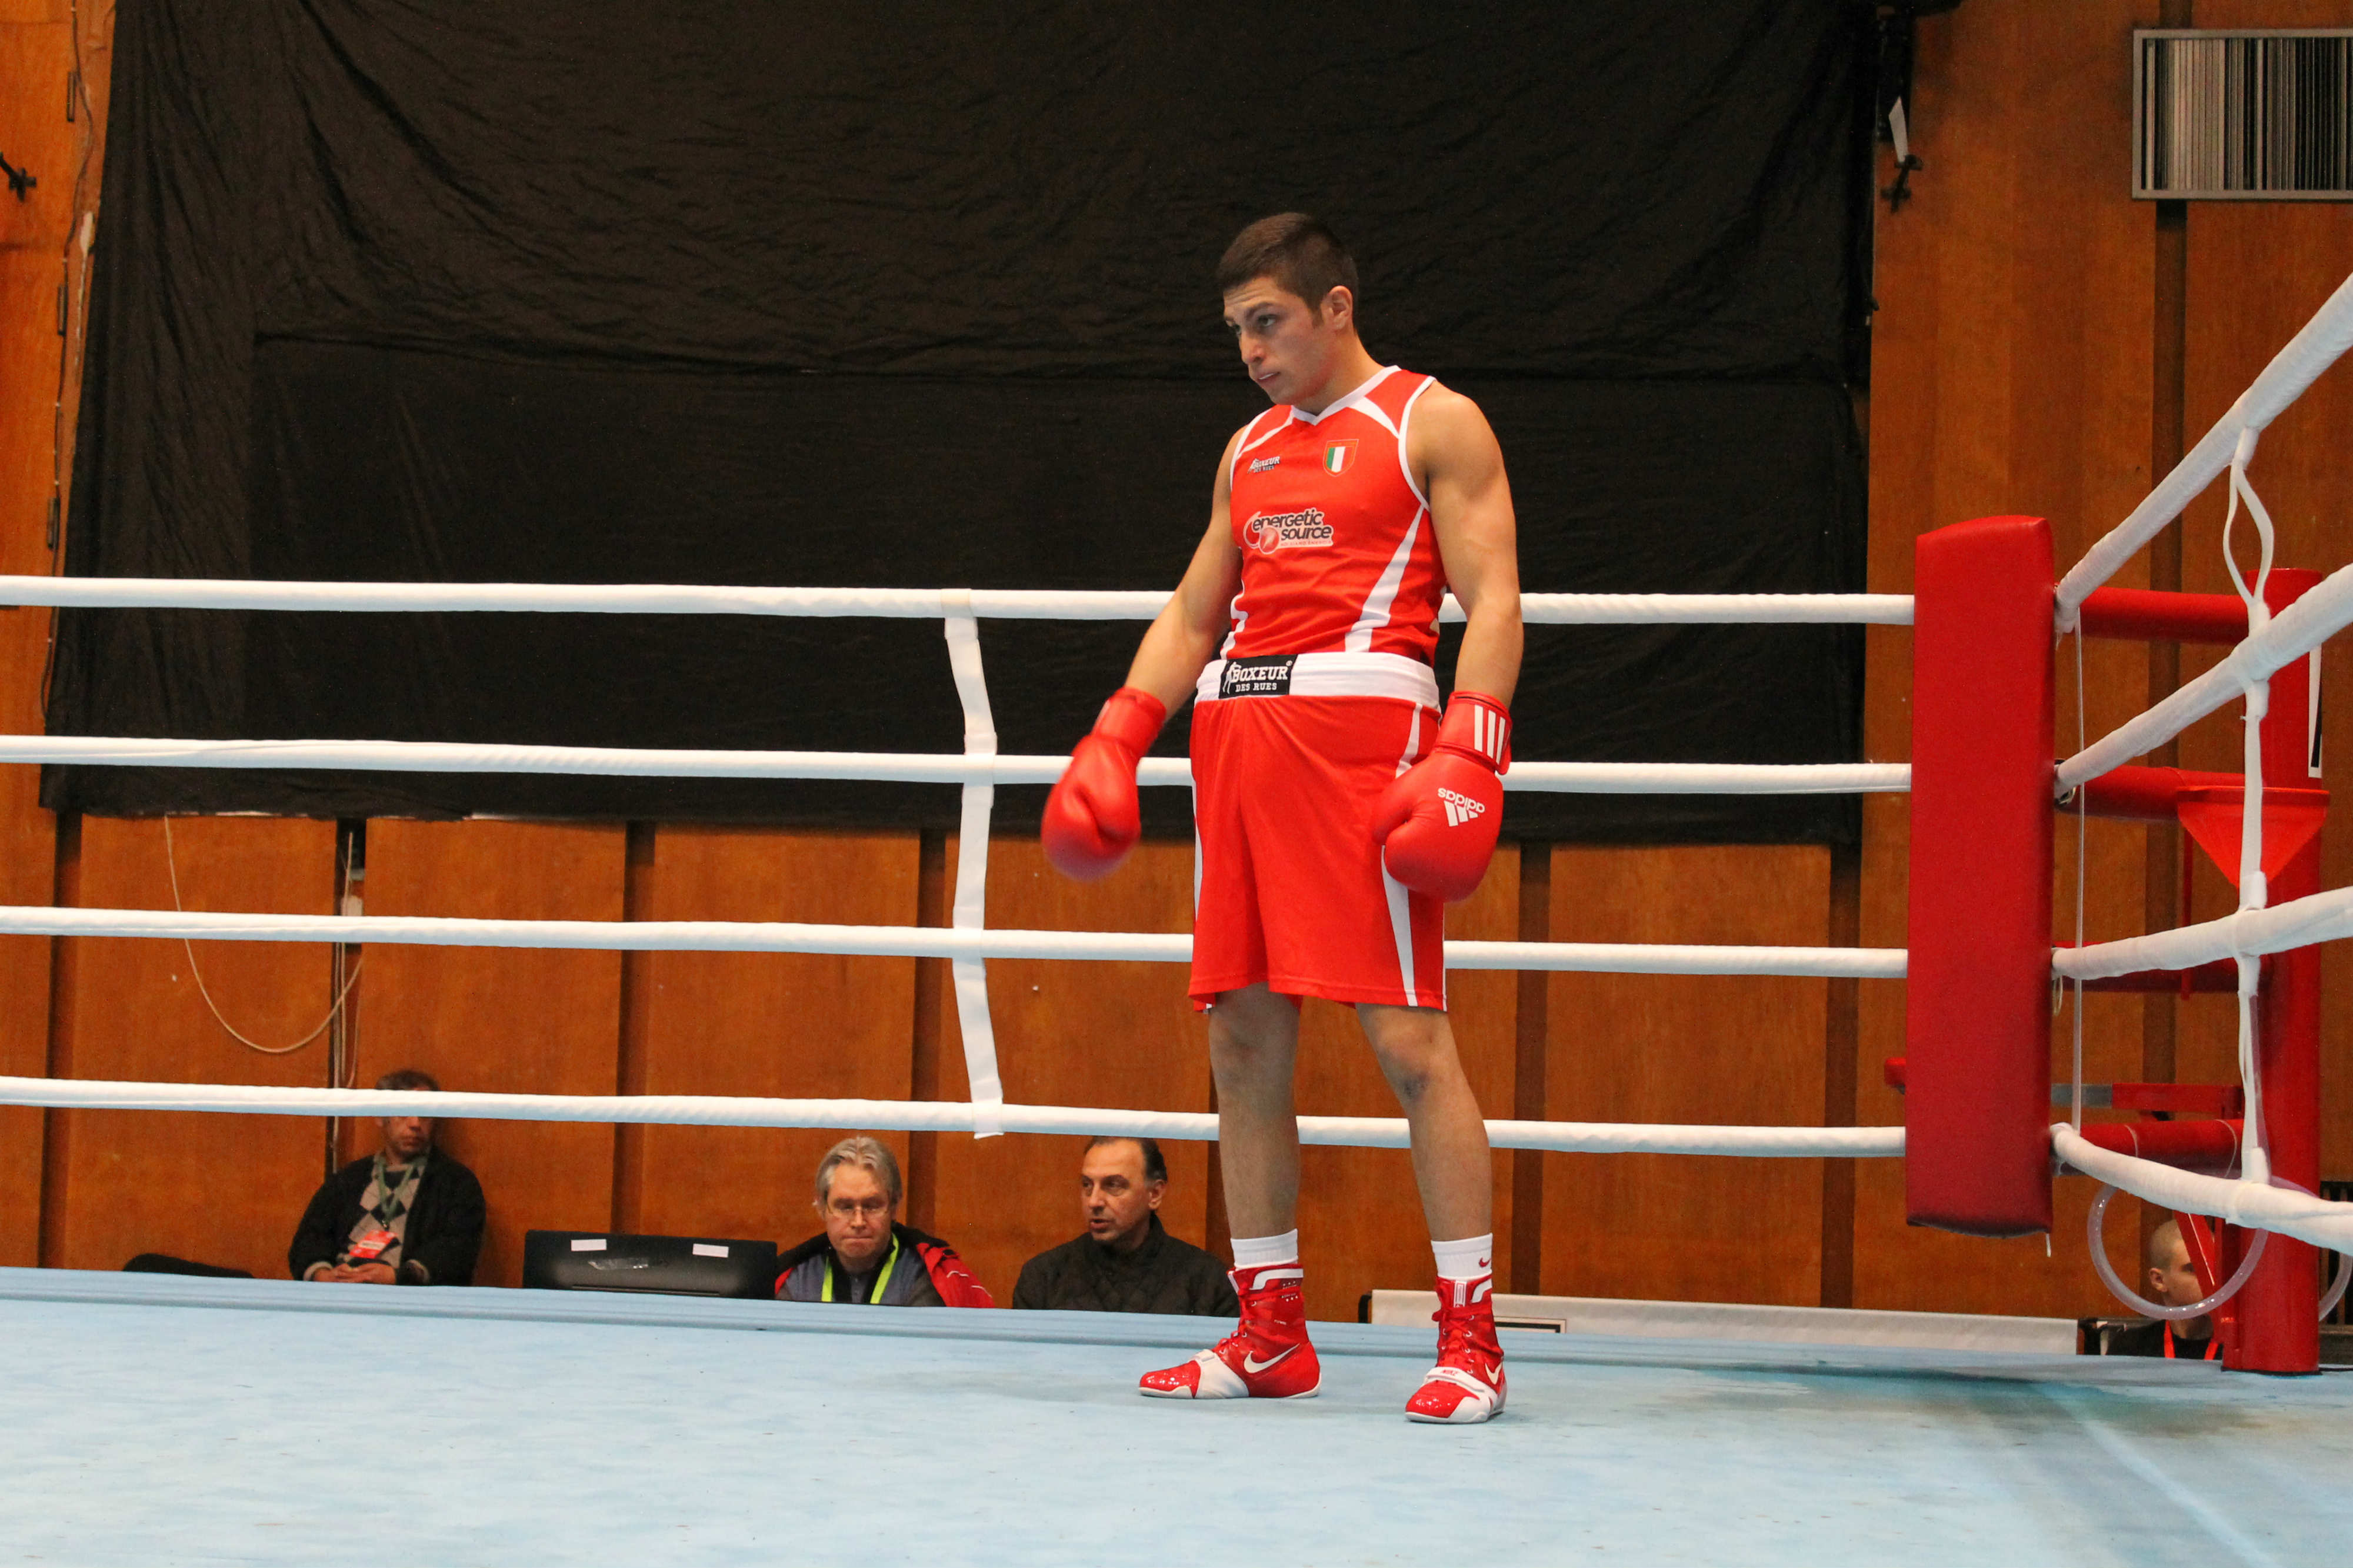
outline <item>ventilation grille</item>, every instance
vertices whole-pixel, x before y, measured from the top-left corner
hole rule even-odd
[[[2144,30],[2135,32],[2135,197],[2176,199],[2353,200],[2353,29],[2239,31]]]

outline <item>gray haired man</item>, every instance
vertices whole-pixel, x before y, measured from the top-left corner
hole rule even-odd
[[[881,1306],[988,1308],[996,1305],[987,1290],[948,1244],[897,1221],[904,1189],[897,1160],[884,1144],[861,1134],[842,1140],[818,1163],[815,1181],[816,1205],[826,1228],[780,1257],[776,1296],[784,1300]]]

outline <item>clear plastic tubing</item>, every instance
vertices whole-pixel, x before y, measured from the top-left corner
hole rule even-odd
[[[2255,1231],[2256,1239],[2232,1277],[2204,1300],[2178,1308],[2147,1300],[2127,1288],[2115,1272],[2105,1252],[2104,1236],[2105,1208],[2118,1189],[2105,1184],[2090,1208],[2087,1224],[2090,1254],[2096,1273],[2117,1299],[2147,1316],[2179,1321],[2204,1316],[2234,1295],[2243,1285],[2265,1249],[2270,1232]],[[2353,1280],[2353,1253],[2340,1253],[2331,1285],[2319,1302],[2318,1316],[2325,1321],[2341,1302]],[[2309,1190],[2296,1182],[2274,1174],[2270,1184],[2313,1196]]]
[[[2236,1294],[2249,1278],[2266,1248],[2271,1233],[2259,1230],[2235,1272],[2208,1298],[2186,1306],[2172,1306],[2147,1300],[2130,1289],[2115,1271],[2105,1248],[2105,1216],[2109,1203],[2118,1189],[2104,1184],[2090,1208],[2087,1223],[2090,1257],[2096,1272],[2116,1299],[2147,1317],[2180,1321],[2202,1317]]]

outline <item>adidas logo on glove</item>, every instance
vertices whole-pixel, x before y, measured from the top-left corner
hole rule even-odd
[[[1459,826],[1482,814],[1486,808],[1486,804],[1442,786],[1437,793],[1444,803],[1450,826]]]

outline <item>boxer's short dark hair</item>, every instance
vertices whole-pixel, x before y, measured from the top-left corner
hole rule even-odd
[[[1346,248],[1324,222],[1306,213],[1290,212],[1266,216],[1246,226],[1228,247],[1218,266],[1215,281],[1221,295],[1260,278],[1269,278],[1320,312],[1324,300],[1334,287],[1346,287],[1360,307],[1362,300],[1356,266]]]

